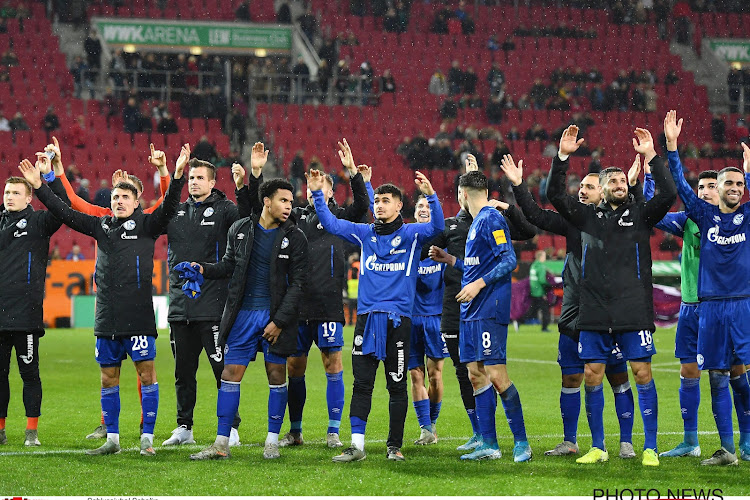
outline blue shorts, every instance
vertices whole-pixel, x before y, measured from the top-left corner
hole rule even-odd
[[[255,361],[258,351],[262,350],[266,362],[278,364],[286,364],[286,358],[275,355],[269,351],[271,344],[262,336],[265,328],[270,322],[270,310],[240,310],[227,338],[224,350],[224,365],[233,364],[247,366],[251,361]]]
[[[461,321],[459,337],[459,352],[460,362],[464,363],[481,361],[486,365],[506,364],[506,349],[508,329],[508,325],[498,323],[493,318],[469,321]]]
[[[698,304],[690,304],[682,303],[680,308],[675,340],[675,357],[680,359],[681,364],[692,363],[696,362],[698,351],[698,329],[699,325],[698,314]]]
[[[750,364],[750,306],[750,299],[743,298],[701,302],[698,307],[698,350],[697,358],[698,368],[702,370],[728,370],[734,364]]]
[[[293,357],[307,356],[314,341],[321,351],[330,352],[341,351],[344,344],[343,331],[343,324],[338,322],[330,322],[306,321],[299,324],[297,343],[297,352],[291,356]]]
[[[415,315],[412,318],[410,353],[408,367],[409,371],[425,364],[424,360],[425,356],[431,359],[443,359],[450,356],[448,349],[440,329],[440,323],[441,319],[440,315],[422,316]]]
[[[596,363],[607,364],[614,350],[619,348],[626,361],[650,362],[651,358],[656,352],[652,337],[652,332],[645,330],[612,334],[606,332],[580,331],[578,349],[580,358],[587,363]]]
[[[155,336],[132,336],[130,337],[123,337],[114,339],[101,337],[96,337],[95,358],[98,364],[102,367],[112,367],[121,366],[121,362],[130,356],[133,362],[137,362],[155,359],[156,351]]]
[[[558,361],[563,375],[579,374],[584,373],[584,368],[585,362],[580,358],[578,350],[578,343],[568,335],[560,334],[558,345]],[[627,371],[627,365],[622,352],[617,345],[611,352],[607,362],[606,371],[607,374],[613,374],[622,373]]]

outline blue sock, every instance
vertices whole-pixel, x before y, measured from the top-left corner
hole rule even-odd
[[[592,446],[605,451],[604,436],[603,415],[604,403],[603,384],[595,386],[591,386],[585,385],[585,404],[589,426],[592,434]]]
[[[341,418],[343,412],[345,389],[343,378],[343,371],[333,374],[326,374],[327,380],[327,385],[326,396],[329,416],[328,433],[339,433]]]
[[[288,400],[288,388],[286,383],[279,385],[269,385],[268,412],[268,432],[279,434],[281,429]]]
[[[731,453],[735,453],[735,447],[733,439],[732,406],[729,388],[729,374],[710,370],[709,375],[711,390],[713,414],[721,441],[721,446]]]
[[[151,385],[142,385],[141,390],[141,401],[143,416],[143,434],[153,434],[158,411],[159,399],[159,389],[158,382]]]
[[[354,416],[350,416],[351,432],[353,434],[360,434],[364,435],[366,430],[367,421],[361,419],[361,418]]]
[[[431,402],[430,403],[430,420],[432,425],[435,425],[437,420],[438,419],[442,404],[442,401],[440,401],[435,403]]]
[[[700,378],[685,378],[681,377],[681,382],[679,392],[679,398],[684,430],[684,442],[691,445],[698,446],[698,441],[697,429],[698,427],[698,410],[700,402]]]
[[[217,414],[218,420],[217,435],[222,436],[229,437],[231,429],[232,423],[238,410],[240,398],[240,382],[229,382],[221,379],[221,384],[218,392],[217,403]]]
[[[476,405],[476,415],[481,433],[484,443],[490,446],[497,447],[497,441],[495,419],[495,414],[497,403],[497,398],[496,393],[493,388],[492,383],[474,392]]]
[[[620,431],[620,442],[625,442],[632,443],[633,416],[634,412],[634,400],[632,390],[629,382],[626,382],[618,386],[612,387],[616,412],[619,421]]]
[[[502,403],[510,429],[514,437],[514,441],[527,441],[525,426],[522,407],[520,396],[514,384],[513,383],[500,395]]]
[[[305,376],[300,377],[289,377],[288,388],[288,396],[289,418],[291,423],[290,432],[301,433],[302,429],[302,422],[303,410],[306,398],[306,391]]]
[[[644,445],[644,449],[652,449],[657,452],[658,410],[658,400],[655,385],[652,379],[648,384],[636,384],[639,397],[639,405],[643,422],[645,438]]]
[[[101,406],[105,424],[108,433],[119,434],[119,421],[120,407],[119,386],[115,386],[108,388],[101,388]]]
[[[750,444],[750,384],[748,381],[747,372],[737,377],[729,380],[732,388],[734,398],[734,402],[740,434],[740,444],[745,445]]]
[[[476,435],[481,435],[481,430],[480,430],[476,412],[476,408],[467,408],[466,411],[472,427],[473,433]]]
[[[430,424],[429,399],[425,399],[418,401],[413,401],[413,404],[416,414],[420,428],[430,429]]]
[[[560,397],[560,407],[563,424],[564,434],[564,440],[574,443],[577,443],[577,428],[581,405],[580,396],[580,387],[576,388],[568,388],[562,387]]]

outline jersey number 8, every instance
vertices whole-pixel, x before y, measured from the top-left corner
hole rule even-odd
[[[486,331],[482,333],[482,345],[484,349],[489,349],[491,346],[491,339],[490,332]]]

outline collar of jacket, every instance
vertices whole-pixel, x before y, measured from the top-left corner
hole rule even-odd
[[[34,211],[33,207],[29,204],[24,210],[18,211],[13,212],[6,210],[4,206],[2,208],[2,212],[0,215],[4,218],[13,219],[19,219],[27,216]]]
[[[616,209],[612,209],[610,204],[604,200],[599,204],[598,209],[607,212],[618,212],[623,208],[631,205],[635,203],[635,198],[632,193],[628,193],[628,198],[626,202],[625,202]]]
[[[328,200],[327,204],[329,208],[332,212],[335,208],[338,208],[338,205],[336,201],[333,196]],[[311,214],[316,212],[314,204],[308,204],[308,205],[304,207],[302,211],[307,214]]]
[[[208,196],[200,205],[214,203],[223,199],[226,199],[226,194],[216,188],[212,188],[212,192]],[[187,203],[194,206],[196,202],[192,196],[189,196],[187,202]]]
[[[296,217],[291,212],[289,218],[284,222],[277,227],[281,228],[284,232],[288,232],[296,226]],[[253,223],[253,229],[255,224],[259,224],[260,216],[259,214],[254,214],[251,216]]]
[[[376,234],[381,235],[388,235],[393,233],[399,229],[404,223],[400,213],[395,220],[389,223],[383,223],[376,220],[373,227]]]
[[[470,213],[466,210],[462,208],[461,208],[455,218],[462,221],[466,221],[470,223],[474,220]]]

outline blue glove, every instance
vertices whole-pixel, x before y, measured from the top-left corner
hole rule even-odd
[[[201,292],[200,287],[204,281],[204,277],[200,272],[200,268],[197,264],[191,267],[189,262],[181,262],[174,267],[174,270],[179,272],[179,277],[186,280],[182,287],[183,292],[188,298],[192,298],[194,299],[200,297]]]

